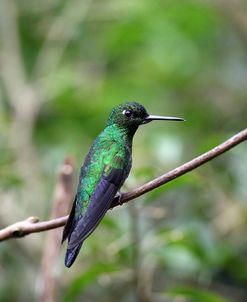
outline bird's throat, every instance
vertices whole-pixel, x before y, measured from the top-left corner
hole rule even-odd
[[[133,137],[138,127],[133,127],[129,128],[125,127],[120,127],[117,125],[113,124],[105,128],[104,132],[107,132],[107,136],[112,137],[110,138],[122,144],[123,143],[128,145],[132,145]]]

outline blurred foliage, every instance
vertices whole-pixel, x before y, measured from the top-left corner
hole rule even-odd
[[[36,1],[2,0],[0,4],[0,55],[1,65],[0,96],[0,227],[4,226],[32,215],[47,219],[50,213],[53,187],[56,181],[56,172],[68,153],[76,159],[77,175],[83,158],[96,135],[103,129],[110,109],[117,104],[127,100],[135,100],[144,104],[152,114],[176,115],[186,118],[187,123],[154,123],[141,128],[135,138],[133,154],[133,168],[124,190],[135,187],[213,147],[246,126],[247,106],[247,52],[246,5],[245,1],[193,1],[81,0],[52,0]],[[247,155],[245,143],[200,168],[148,194],[131,205],[116,209],[108,214],[95,233],[86,241],[75,265],[68,271],[63,266],[64,248],[56,267],[56,273],[60,280],[59,301],[119,301],[245,302],[247,294],[247,241],[246,237],[247,215],[246,207],[247,193]],[[36,234],[15,242],[6,241],[0,244],[0,301],[34,301],[40,288],[39,275],[44,234]]]

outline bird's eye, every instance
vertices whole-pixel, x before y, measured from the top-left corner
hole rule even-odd
[[[127,117],[131,117],[133,114],[134,113],[130,110],[123,110],[122,114],[123,112],[123,116],[124,115]]]

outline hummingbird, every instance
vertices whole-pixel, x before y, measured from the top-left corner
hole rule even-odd
[[[81,167],[77,191],[69,217],[63,231],[62,242],[68,239],[68,244],[65,259],[65,266],[70,267],[74,262],[79,252],[84,241],[96,228],[110,207],[115,197],[119,197],[119,204],[121,204],[121,196],[120,189],[129,174],[132,164],[132,144],[133,138],[139,126],[155,120],[184,121],[182,118],[174,117],[150,115],[144,107],[144,106],[136,102],[128,102],[119,105],[112,110],[109,116],[106,126],[93,143],[85,159],[83,166]]]

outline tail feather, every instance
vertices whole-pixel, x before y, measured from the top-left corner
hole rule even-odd
[[[62,236],[62,240],[61,243],[63,243],[69,236],[70,238],[71,233],[73,230],[73,229],[75,222],[75,218],[74,220],[75,214],[76,200],[76,196],[70,213],[67,221],[64,228]]]
[[[74,262],[79,253],[80,250],[83,242],[81,243],[75,247],[70,249],[68,248],[66,252],[65,259],[65,266],[67,267],[71,267],[71,266]]]

